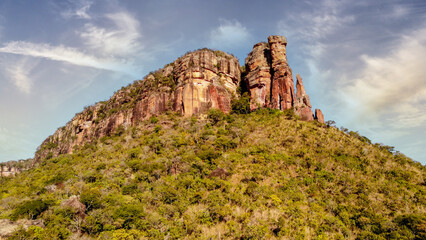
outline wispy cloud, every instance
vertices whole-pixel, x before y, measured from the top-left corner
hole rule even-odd
[[[134,74],[135,69],[132,62],[126,61],[125,59],[109,58],[101,58],[82,52],[75,48],[68,47],[61,45],[57,46],[53,46],[49,44],[40,44],[20,41],[8,42],[2,47],[0,48],[0,52],[16,54],[35,57],[39,57],[57,61],[65,62],[80,66],[92,67],[95,68],[122,72],[130,74]]]
[[[67,18],[73,18],[73,17],[81,19],[91,19],[91,17],[88,13],[88,11],[93,3],[92,1],[82,0],[80,1],[78,1],[72,2],[76,5],[71,8],[61,13],[62,17]]]
[[[366,121],[372,118],[382,118],[388,116],[392,116],[389,124],[396,128],[409,128],[421,126],[426,122],[426,68],[424,68],[424,56],[426,56],[426,26],[424,28],[414,31],[409,35],[403,36],[399,41],[394,44],[393,51],[386,55],[381,57],[377,57],[365,55],[361,56],[366,66],[361,71],[359,77],[352,80],[350,84],[342,89],[342,93],[349,102],[355,102],[357,105],[355,110],[359,111],[358,116]]]
[[[38,62],[36,61],[31,61],[27,58],[22,58],[21,60],[12,64],[7,65],[9,66],[4,67],[6,73],[10,81],[22,92],[26,94],[30,94],[33,84],[33,80],[30,76],[31,71],[37,66]]]
[[[234,48],[240,46],[249,41],[251,36],[247,28],[237,21],[231,21],[222,19],[220,20],[221,24],[210,32],[209,41],[209,46],[216,48],[225,48],[223,49]]]
[[[282,34],[306,43],[305,47],[311,56],[319,56],[324,52],[326,47],[322,41],[326,41],[329,37],[341,28],[355,20],[354,16],[347,14],[341,14],[345,6],[345,1],[328,0],[326,1],[322,1],[311,3],[309,4],[315,4],[315,7],[309,8],[311,11],[300,12],[291,14],[277,23],[277,29]]]
[[[112,27],[108,28],[100,27],[92,23],[88,23],[84,26],[84,30],[78,33],[84,41],[85,45],[94,50],[99,54],[108,56],[112,55],[117,56],[133,55],[138,53],[143,47],[140,41],[141,35],[139,22],[133,16],[126,12],[119,12],[105,15],[105,20],[112,22]]]

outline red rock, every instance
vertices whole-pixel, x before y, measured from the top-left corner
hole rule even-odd
[[[292,108],[294,103],[294,85],[293,80],[292,71],[287,62],[286,53],[286,49],[287,41],[285,37],[281,36],[269,36],[268,39],[271,51],[272,74],[271,101],[270,106],[271,108],[284,110]]]
[[[314,120],[313,113],[311,107],[312,107],[310,101],[309,97],[306,93],[305,88],[304,88],[302,79],[298,73],[296,76],[297,81],[296,86],[297,90],[296,99],[294,105],[294,110],[296,114],[297,115],[302,119],[300,120],[308,121],[312,121]]]
[[[83,112],[79,113],[69,122],[44,141],[36,153],[35,161],[44,158],[72,152],[76,146],[80,146],[105,136],[112,135],[121,126],[126,128],[152,116],[161,114],[167,111],[175,111],[187,116],[198,114],[205,114],[211,108],[217,108],[228,114],[231,110],[231,100],[236,94],[236,90],[239,85],[241,74],[240,66],[238,60],[233,56],[220,51],[202,49],[185,55],[163,68],[146,76],[143,81],[138,81],[118,91],[107,101],[86,108]]]
[[[315,109],[315,118],[318,122],[323,123],[325,123],[324,117],[322,111],[319,109]]]
[[[314,120],[314,116],[312,112],[311,108],[306,107],[302,107],[298,113],[297,114],[301,117],[299,118],[303,121],[312,121]]]
[[[259,43],[254,46],[252,52],[248,56],[245,61],[246,69],[247,74],[245,78],[245,83],[248,87],[250,92],[251,99],[250,104],[250,109],[253,110],[260,107],[268,107],[270,102],[271,79],[270,58],[270,50],[267,43]]]
[[[235,95],[241,79],[241,72],[238,60],[233,56],[220,51],[201,49],[184,55],[165,67],[149,74],[145,78],[119,90],[107,101],[98,103],[75,115],[73,119],[46,139],[41,145],[36,153],[35,162],[39,160],[65,153],[71,153],[74,149],[87,143],[115,133],[121,128],[136,125],[141,121],[153,116],[161,114],[167,111],[174,111],[186,116],[205,114],[211,108],[216,108],[228,114],[231,110],[231,100]],[[309,98],[305,91],[301,77],[297,74],[297,95],[294,90],[294,83],[291,68],[287,62],[286,51],[287,39],[282,36],[269,36],[268,43],[264,42],[254,45],[253,50],[246,59],[245,84],[250,92],[250,110],[266,107],[283,110],[294,108],[295,113],[304,121],[312,121],[314,117]],[[320,111],[316,115],[316,120],[325,122]]]

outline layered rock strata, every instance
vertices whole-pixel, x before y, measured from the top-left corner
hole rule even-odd
[[[211,108],[216,108],[228,114],[231,110],[231,99],[238,98],[237,89],[240,85],[242,73],[238,60],[233,56],[220,51],[203,49],[188,53],[161,69],[149,74],[143,79],[119,90],[107,101],[101,102],[86,108],[83,112],[76,114],[72,120],[45,140],[36,153],[35,160],[52,157],[65,153],[71,153],[75,147],[112,134],[137,124],[144,119],[169,111],[177,112],[185,116],[204,114]],[[286,48],[287,42],[286,38],[281,36],[270,36],[267,43],[263,42],[255,45],[252,51],[245,60],[244,84],[247,88],[251,98],[250,105],[251,110],[259,108],[270,108],[283,110],[294,109],[295,113],[303,120],[310,121],[314,120],[309,98],[304,89],[302,79],[297,74],[297,95],[295,92],[292,71],[287,62]],[[318,110],[316,120],[323,121],[322,113]]]
[[[252,52],[248,56],[245,61],[246,70],[247,74],[245,78],[245,84],[249,91],[251,98],[250,106],[251,110],[264,107],[275,109],[285,110],[293,108],[296,114],[304,121],[314,121],[314,116],[309,98],[304,88],[302,79],[298,73],[296,77],[297,81],[296,85],[297,91],[295,93],[292,71],[287,62],[286,50],[287,42],[286,38],[282,36],[269,36],[268,43],[264,42],[254,45]]]
[[[80,146],[87,142],[109,135],[121,128],[126,128],[154,115],[158,115],[167,111],[174,111],[186,116],[206,113],[211,108],[219,109],[226,113],[231,111],[231,100],[236,96],[236,92],[241,76],[239,61],[233,56],[220,51],[215,51],[207,49],[201,49],[187,54],[161,69],[147,75],[144,80],[138,81],[116,92],[110,100],[87,107],[83,112],[79,113],[65,126],[59,129],[51,136],[47,138],[39,148],[35,157],[36,161],[42,158],[48,158],[73,151],[74,146]]]

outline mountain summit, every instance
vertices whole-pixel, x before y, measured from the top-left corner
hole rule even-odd
[[[184,116],[206,114],[210,108],[218,109],[226,113],[230,113],[232,101],[238,99],[241,93],[247,92],[250,97],[250,110],[265,108],[284,110],[292,109],[302,120],[309,121],[317,120],[324,123],[324,118],[320,110],[316,109],[316,116],[312,113],[309,97],[305,91],[301,77],[297,73],[297,94],[295,91],[292,71],[287,61],[286,52],[287,39],[282,36],[270,36],[267,42],[255,44],[252,51],[245,60],[245,67],[241,68],[238,59],[232,55],[217,50],[201,49],[186,54],[163,68],[149,74],[145,78],[119,90],[107,101],[98,103],[93,106],[87,107],[83,112],[79,113],[68,123],[43,142],[35,156],[36,161],[43,158],[55,156],[65,153],[71,153],[75,146],[80,146],[86,143],[110,134],[120,127],[126,128],[152,116],[158,115],[168,111],[177,112]]]

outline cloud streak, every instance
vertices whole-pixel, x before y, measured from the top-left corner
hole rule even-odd
[[[32,78],[29,76],[31,72],[38,63],[33,61],[29,61],[29,59],[28,58],[24,58],[18,62],[13,64],[6,67],[5,68],[6,73],[8,76],[11,82],[22,92],[26,94],[30,94],[33,84]]]
[[[61,13],[62,17],[63,17],[67,19],[75,17],[75,18],[82,19],[91,19],[91,17],[88,13],[88,11],[93,3],[94,2],[90,1],[82,0],[84,1],[77,2],[76,5],[77,5],[76,9],[70,9]]]
[[[52,60],[64,62],[80,66],[91,67],[106,70],[117,71],[132,74],[136,71],[133,66],[133,62],[115,58],[101,58],[81,52],[77,49],[61,45],[57,46],[53,46],[49,44],[42,44],[20,41],[15,41],[4,44],[4,46],[0,48],[0,52],[36,57],[44,58]]]
[[[92,23],[88,23],[84,26],[84,30],[78,34],[83,40],[85,45],[94,50],[100,55],[110,56],[108,55],[121,56],[126,56],[138,54],[143,48],[140,42],[141,34],[139,29],[140,25],[136,19],[127,12],[119,12],[105,15],[106,20],[112,23],[113,27],[109,28],[99,27]]]

